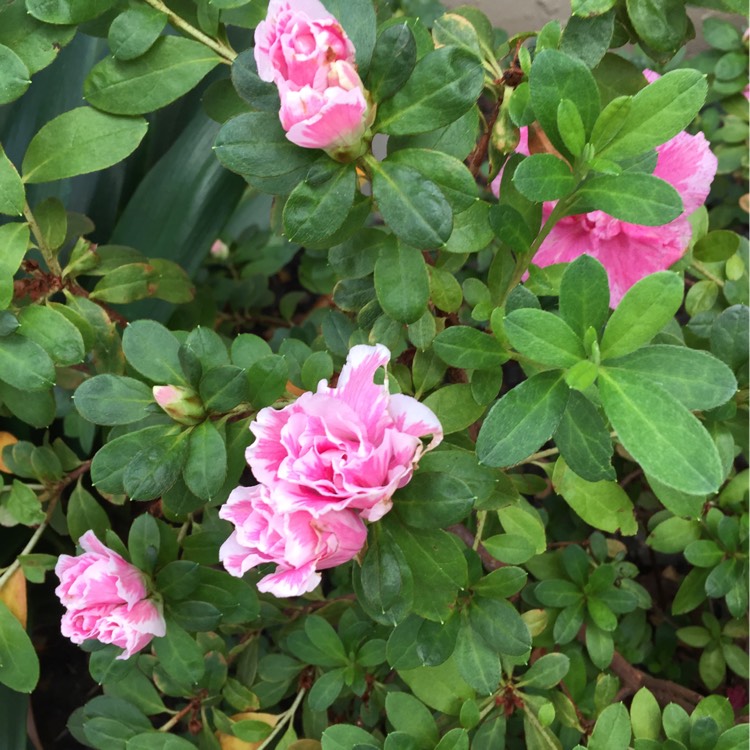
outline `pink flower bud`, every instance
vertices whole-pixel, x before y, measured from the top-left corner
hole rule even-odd
[[[229,256],[229,249],[226,243],[217,238],[211,246],[210,251],[211,256],[219,260],[226,260]]]
[[[77,556],[61,555],[54,570],[61,582],[55,591],[66,610],[61,623],[61,633],[79,645],[90,638],[125,649],[118,659],[126,659],[149,643],[153,637],[165,636],[166,626],[160,601],[150,598],[144,574],[118,554],[101,543],[92,531],[88,531],[78,540],[85,553]]]
[[[205,417],[205,410],[198,394],[192,388],[169,385],[153,386],[152,392],[156,402],[168,415],[181,424],[194,425],[202,421]]]

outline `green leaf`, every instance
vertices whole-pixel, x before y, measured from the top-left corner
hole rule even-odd
[[[23,184],[14,165],[9,159],[0,144],[0,213],[13,216],[18,216],[22,214],[25,200],[25,193]]]
[[[247,370],[247,376],[249,388],[249,397],[252,404],[257,409],[270,405],[284,392],[289,374],[288,365],[284,357],[277,355],[268,355],[254,362]]]
[[[95,18],[114,4],[114,0],[27,0],[26,4],[28,11],[32,16],[45,23],[67,25],[81,23]]]
[[[696,242],[693,248],[693,257],[697,260],[704,262],[713,262],[726,261],[738,251],[740,246],[740,237],[737,233],[727,230],[715,230],[707,234]]]
[[[490,205],[484,201],[478,200],[472,204],[470,208],[454,215],[453,230],[444,247],[445,252],[460,254],[478,252],[486,248],[493,239],[493,232],[489,222]]]
[[[604,481],[590,482],[580,477],[568,468],[562,457],[556,462],[553,479],[555,489],[584,521],[595,528],[612,533],[620,530],[623,535],[632,535],[637,532],[638,526],[634,516],[632,502],[623,489],[615,481]]]
[[[191,692],[193,686],[203,676],[205,668],[203,654],[197,643],[185,630],[175,623],[167,620],[166,636],[153,639],[152,646],[160,664],[168,675],[182,687]]]
[[[201,43],[177,36],[164,36],[159,38],[147,52],[133,60],[119,60],[113,57],[104,59],[92,68],[84,84],[84,96],[89,103],[99,109],[118,115],[137,115],[147,113],[165,106],[189,91],[196,85],[220,62],[220,58]]]
[[[514,606],[506,601],[491,599],[478,596],[473,599],[468,609],[469,620],[473,629],[480,634],[493,651],[504,656],[517,657],[522,657],[528,654],[531,648],[531,635],[525,623]]]
[[[492,557],[506,564],[516,565],[525,563],[537,554],[535,546],[527,537],[515,534],[499,534],[483,540],[483,545]]]
[[[471,385],[466,383],[455,383],[443,387],[429,395],[424,403],[435,413],[443,428],[444,434],[450,434],[464,429],[478,420],[485,411],[485,406],[478,404],[474,399],[472,392]]]
[[[532,687],[540,689],[549,689],[555,687],[565,676],[568,672],[570,667],[570,658],[563,653],[550,653],[539,658],[532,665],[521,677],[517,684],[521,686]]]
[[[660,552],[669,553],[681,552],[688,546],[700,538],[701,534],[701,528],[699,522],[694,519],[671,517],[659,523],[648,537],[647,542],[652,548]]]
[[[455,651],[453,657],[460,673],[467,683],[477,690],[480,695],[488,695],[494,692],[497,688],[501,678],[501,666],[499,657],[473,625],[466,613],[461,612],[461,624],[458,634]]]
[[[436,19],[432,26],[432,35],[437,47],[452,45],[463,48],[481,58],[482,52],[478,33],[474,26],[469,19],[455,13],[446,13]]]
[[[549,312],[531,308],[523,308],[512,311],[504,320],[504,330],[512,346],[523,355],[545,366],[561,368],[571,367],[586,357],[582,342],[579,338],[563,319]]]
[[[470,487],[460,479],[449,474],[422,471],[416,474],[408,484],[396,493],[394,500],[399,516],[410,526],[418,528],[438,528],[445,527],[463,520],[471,508],[475,498]]]
[[[371,0],[325,0],[324,5],[329,12],[337,19],[352,42],[356,51],[356,61],[359,72],[363,77],[367,73],[376,39],[376,29],[377,25],[374,6]]]
[[[128,9],[119,14],[110,25],[108,35],[109,47],[114,57],[120,60],[131,60],[145,53],[155,42],[167,23],[167,15],[149,6],[139,5]]]
[[[157,425],[120,436],[106,443],[94,456],[91,467],[92,482],[100,492],[115,494],[124,493],[123,476],[126,467],[143,449],[164,441],[172,442],[181,429],[175,425]]]
[[[581,339],[591,326],[597,333],[609,316],[609,290],[606,269],[597,259],[584,254],[568,265],[563,274],[560,285],[560,314],[562,318]]]
[[[247,374],[243,369],[229,365],[223,365],[209,370],[201,379],[199,386],[200,397],[206,409],[211,412],[223,413],[229,411],[248,398],[248,389]]]
[[[619,357],[634,351],[650,341],[674,316],[682,303],[683,283],[679,276],[671,272],[663,271],[646,277],[631,287],[622,299],[609,320],[601,342],[601,356],[603,360]]]
[[[516,169],[513,175],[513,181],[520,193],[525,197],[535,202],[552,201],[560,199],[570,194],[576,186],[576,180],[566,162],[551,154],[533,154],[522,161]]]
[[[573,102],[568,99],[564,99],[558,104],[557,122],[561,137],[566,146],[575,157],[580,156],[586,141],[586,135],[584,126],[579,113]],[[567,24],[566,32],[571,26],[572,21]]]
[[[387,716],[389,721],[397,731],[406,732],[416,739],[420,747],[433,748],[438,741],[438,728],[431,712],[416,698],[408,693],[398,692],[391,692],[386,695],[385,706]]]
[[[436,184],[426,179],[415,169],[385,160],[379,163],[372,162],[373,176],[372,188],[374,198],[386,223],[398,237],[408,244],[420,249],[440,248],[450,236],[453,226],[452,212],[449,204]]]
[[[308,695],[308,704],[313,711],[324,711],[329,708],[338,697],[344,685],[344,671],[346,670],[342,667],[327,672],[316,679]]]
[[[508,358],[498,340],[492,335],[468,326],[455,325],[447,328],[436,336],[433,342],[433,348],[440,358],[449,366],[465,369],[494,370],[499,368],[506,362]]]
[[[55,372],[53,362],[43,348],[34,341],[11,332],[11,334],[0,338],[0,379],[14,387],[23,390],[45,390],[55,383]]]
[[[705,352],[684,347],[658,344],[642,348],[622,358],[608,361],[606,366],[626,370],[652,380],[669,392],[689,410],[707,410],[724,404],[736,393],[737,383],[731,370],[721,361]]]
[[[569,19],[564,30],[560,45],[560,50],[572,56],[580,59],[590,68],[596,68],[604,56],[611,44],[615,28],[616,18],[615,13],[606,13],[592,17],[586,18],[575,16]],[[565,144],[571,148],[571,152],[575,153],[569,144]]]
[[[589,482],[599,482],[605,480],[613,480],[617,477],[611,464],[614,447],[606,426],[597,409],[587,398],[577,391],[571,390],[565,411],[554,434],[554,440],[568,466],[580,477]]]
[[[571,5],[572,13],[577,16],[586,17],[600,15],[611,9],[615,5],[615,0],[572,0]]]
[[[635,739],[646,739],[659,740],[661,728],[661,710],[658,702],[648,688],[642,687],[633,697],[630,713],[633,735]]]
[[[160,545],[160,537],[159,528],[154,517],[147,513],[143,513],[135,519],[131,525],[128,537],[128,549],[133,564],[140,569],[148,573],[152,572],[158,557]]]
[[[429,298],[429,278],[424,260],[419,250],[401,242],[383,244],[374,271],[374,282],[378,300],[384,312],[395,320],[404,323],[414,323],[424,314]]]
[[[387,527],[395,543],[399,546],[414,579],[414,593],[413,612],[429,620],[444,622],[452,613],[458,591],[467,585],[467,568],[460,544],[452,535],[440,530],[413,530],[399,523],[389,522]]]
[[[411,75],[402,88],[379,106],[375,128],[379,131],[393,135],[406,135],[431,131],[454,122],[474,105],[482,89],[484,78],[481,62],[475,55],[459,47],[448,46],[429,52],[417,62]]]
[[[355,194],[356,176],[354,165],[341,165],[327,158],[312,166],[306,178],[293,190],[284,207],[283,214],[284,230],[289,240],[304,245],[323,243],[336,232],[343,223],[351,209]]]
[[[610,370],[601,368],[599,380],[599,389],[605,411],[622,444],[646,472],[669,487],[694,495],[711,493],[717,490],[723,478],[720,460],[713,440],[703,426],[674,396],[640,375],[617,369]]]
[[[101,170],[119,162],[132,153],[140,143],[149,127],[143,118],[126,118],[109,115],[89,107],[79,107],[60,115],[43,126],[32,139],[23,158],[22,173],[24,181],[28,183],[49,182]]]
[[[184,384],[185,379],[178,354],[180,344],[176,337],[165,327],[153,320],[137,320],[127,326],[123,334],[122,341],[123,351],[130,365],[144,376],[157,383],[166,384]]]
[[[605,708],[599,716],[587,746],[592,750],[627,750],[630,744],[631,736],[631,730],[628,712],[623,703],[616,703]]]
[[[656,226],[666,224],[679,216],[683,211],[682,199],[675,189],[667,182],[651,175],[624,172],[619,175],[601,175],[590,178],[578,189],[571,212],[578,213],[585,211],[600,210],[620,220],[647,226]]]
[[[255,590],[248,582],[234,577],[221,570],[215,570],[202,565],[199,569],[200,584],[190,593],[190,599],[206,602],[212,605],[221,612],[223,624],[231,625],[252,623],[257,617],[259,612],[259,604]],[[220,541],[225,537],[225,532],[220,531]]]
[[[156,294],[160,275],[156,268],[150,263],[133,263],[123,265],[107,273],[97,284],[90,294],[90,298],[110,303],[123,304],[145,298]]]
[[[167,734],[156,731],[137,734],[131,737],[127,741],[126,750],[191,750],[196,747],[187,740],[173,734]]]
[[[323,733],[321,739],[322,750],[351,750],[361,747],[365,750],[378,747],[378,743],[371,734],[360,728],[355,726],[344,724],[338,724],[328,727]]]
[[[560,372],[552,371],[534,375],[504,395],[490,410],[480,430],[477,442],[477,454],[481,463],[491,466],[512,466],[524,460],[552,436],[566,407],[569,391]]]
[[[0,244],[4,249],[0,257],[0,309],[6,309],[13,298],[14,292],[13,278],[23,259],[29,244],[29,230],[28,225],[18,222],[13,222],[0,226]]]
[[[122,475],[124,491],[134,500],[149,500],[157,498],[169,489],[179,477],[186,459],[188,441],[186,432],[173,436],[167,436],[143,449],[134,456],[125,468]]]
[[[209,501],[216,495],[223,485],[227,468],[226,447],[223,438],[212,421],[208,420],[192,429],[188,441],[187,457],[183,471],[183,478],[191,492],[202,499]]]
[[[438,151],[419,148],[403,148],[389,155],[388,162],[410,167],[421,173],[423,177],[435,183],[456,213],[462,212],[467,210],[477,203],[478,193],[476,181],[464,163],[449,154]]]
[[[528,574],[521,568],[510,566],[504,566],[487,574],[475,584],[471,587],[475,591],[490,599],[505,599],[519,592],[524,586],[526,582]]]
[[[652,0],[627,0],[627,10],[629,19],[639,37],[653,49],[662,52],[669,52],[674,53],[684,42],[690,22],[686,13],[685,4],[679,0],[661,0],[657,3]]]
[[[0,682],[13,690],[24,693],[31,693],[36,686],[39,678],[39,663],[32,642],[20,623],[4,603],[0,600]]]
[[[0,43],[0,105],[8,103],[22,96],[31,83],[29,70],[22,59],[12,49]]]
[[[111,526],[105,511],[92,495],[84,489],[79,480],[69,499],[66,518],[68,530],[72,540],[76,542],[87,530],[92,530],[99,539],[103,539],[106,531]]]
[[[696,70],[684,69],[669,72],[641,90],[633,97],[628,111],[617,134],[605,144],[593,139],[598,155],[611,160],[617,160],[641,154],[669,140],[687,127],[703,105],[707,91],[705,76]]]
[[[586,135],[590,133],[600,109],[600,98],[596,83],[589,69],[582,61],[556,50],[546,49],[535,56],[529,77],[531,105],[545,133],[561,153],[570,154],[559,132],[557,114],[560,101],[567,99],[575,106],[581,118]]]
[[[367,81],[367,85],[374,102],[380,102],[392,96],[402,87],[411,74],[416,63],[417,48],[413,33],[407,23],[389,25],[378,35],[373,52]]]
[[[57,365],[74,365],[83,361],[85,353],[84,343],[81,334],[74,324],[58,311],[48,306],[42,305],[29,305],[21,310],[18,317],[20,324],[18,334],[40,345]]]

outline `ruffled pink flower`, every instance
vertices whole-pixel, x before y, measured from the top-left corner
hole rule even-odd
[[[534,256],[533,263],[540,267],[572,261],[584,253],[597,258],[608,271],[611,307],[616,307],[629,288],[646,276],[667,269],[683,256],[689,244],[692,232],[688,216],[706,201],[717,167],[717,162],[704,135],[682,132],[656,148],[657,162],[653,174],[671,184],[681,196],[684,212],[671,222],[660,226],[643,226],[619,220],[599,210],[566,217],[557,222]],[[518,152],[529,155],[528,128],[521,129]],[[543,219],[548,218],[556,203],[548,201],[543,208]],[[491,185],[496,195],[499,190],[501,173]],[[643,73],[650,82],[660,76],[648,70]]]
[[[256,478],[268,488],[274,507],[285,513],[302,510],[318,519],[331,511],[356,510],[367,521],[377,521],[391,508],[393,493],[408,482],[421,455],[442,441],[442,428],[434,412],[413,398],[402,394],[390,395],[386,381],[382,386],[374,383],[375,372],[388,363],[391,354],[386,347],[359,345],[351,350],[336,387],[330,387],[322,380],[316,392],[308,392],[281,410],[263,408],[249,427],[257,439],[246,451],[246,458]],[[432,441],[426,447],[420,438],[432,435]]]
[[[61,628],[63,634],[79,645],[88,639],[96,639],[103,643],[112,643],[126,650],[118,658],[125,659],[142,648],[155,636],[165,636],[166,626],[160,603],[148,598],[148,591],[143,573],[100,542],[92,531],[88,531],[78,540],[85,553],[77,556],[61,555],[54,570],[61,582],[55,592],[67,610],[62,619]]]
[[[312,86],[318,70],[335,61],[343,60],[353,64],[355,56],[354,47],[339,23],[318,0],[270,0],[266,19],[256,27],[254,53],[260,78],[266,82],[284,83],[289,87],[299,89],[307,85]]]
[[[298,596],[313,590],[321,580],[320,570],[337,566],[354,558],[365,543],[367,532],[364,524],[354,512],[346,510],[329,512],[315,517],[303,509],[283,514],[276,508],[265,486],[237,487],[219,511],[220,517],[233,523],[236,528],[220,549],[219,558],[230,574],[240,577],[252,568],[265,563],[276,563],[276,571],[259,580],[258,589],[282,597]]]
[[[309,85],[297,90],[284,83],[279,84],[281,100],[280,119],[290,141],[304,148],[319,148],[329,152],[348,151],[360,143],[372,121],[370,109],[361,80],[350,63],[339,61],[328,67],[319,78],[320,85],[316,88]]]

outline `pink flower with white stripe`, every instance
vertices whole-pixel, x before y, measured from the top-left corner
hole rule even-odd
[[[92,531],[88,531],[78,540],[85,553],[77,556],[61,555],[54,570],[61,582],[55,592],[67,610],[63,616],[61,624],[61,633],[79,645],[90,638],[125,649],[118,659],[126,659],[149,643],[154,636],[165,636],[166,626],[160,602],[150,598],[144,574],[118,554],[101,543]]]
[[[263,408],[249,427],[257,439],[246,451],[246,458],[256,478],[268,488],[274,507],[285,513],[302,510],[318,518],[331,511],[354,510],[366,521],[377,521],[391,508],[393,492],[408,483],[420,456],[440,443],[443,433],[439,421],[430,409],[409,396],[389,393],[387,378],[381,386],[374,382],[375,373],[391,360],[387,347],[359,345],[351,350],[335,388],[322,381],[315,392],[305,393],[292,404],[280,410]],[[421,439],[431,435],[431,442],[425,446]]]
[[[274,506],[267,487],[260,485],[252,487],[237,487],[220,510],[220,517],[233,523],[236,528],[220,549],[219,558],[230,574],[240,577],[252,568],[265,563],[276,563],[276,571],[259,580],[258,589],[282,597],[298,596],[313,590],[322,578],[318,571],[342,564],[354,558],[365,543],[367,533],[364,523],[354,512],[345,510],[325,513],[316,518],[303,509],[282,514]]]
[[[706,201],[718,164],[704,135],[682,132],[656,148],[657,160],[653,174],[672,185],[680,195],[684,209],[682,214],[669,223],[658,226],[643,226],[619,220],[599,210],[565,217],[556,223],[534,256],[533,263],[540,267],[572,261],[584,253],[597,258],[607,270],[610,289],[610,307],[616,307],[627,290],[644,277],[670,267],[683,256],[691,240],[692,232],[688,217]],[[529,156],[528,128],[521,127],[517,152]],[[543,208],[543,220],[547,219],[555,206],[555,202],[546,202]],[[498,195],[502,173],[492,182],[492,190]],[[655,72],[647,70],[643,72],[649,83],[659,77]]]

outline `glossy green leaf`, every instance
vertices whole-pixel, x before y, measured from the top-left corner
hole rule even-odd
[[[480,330],[466,326],[450,326],[436,336],[433,342],[434,350],[443,361],[450,366],[466,369],[482,369],[493,370],[501,367],[507,360],[507,356],[504,352],[502,347],[495,337]]]
[[[66,517],[68,530],[73,541],[77,542],[80,537],[89,530],[93,531],[99,539],[103,539],[106,531],[111,526],[105,510],[88,491],[83,488],[80,481],[71,494],[68,504]]]
[[[94,66],[84,84],[84,96],[89,103],[97,108],[116,115],[137,115],[147,113],[165,106],[186,93],[196,85],[219,63],[220,59],[203,44],[189,39],[175,36],[165,36],[159,38],[147,52],[133,60],[119,60],[115,58],[107,58]]]
[[[13,50],[3,44],[0,44],[0,105],[8,103],[22,96],[31,83],[29,71],[24,62]]]
[[[440,248],[449,237],[453,228],[452,211],[449,204],[436,184],[426,179],[415,169],[385,160],[373,167],[373,196],[386,223],[402,241],[420,249]]]
[[[147,378],[159,384],[175,384],[184,383],[184,376],[178,355],[179,343],[173,334],[165,327],[153,320],[137,320],[130,324],[123,333],[122,342],[123,351],[130,365]]]
[[[18,330],[18,334],[38,344],[45,350],[57,365],[72,365],[82,362],[85,354],[83,339],[79,331],[66,317],[56,310],[48,306],[36,305],[31,305],[21,310],[18,318],[21,325]]]
[[[447,46],[428,53],[418,61],[411,75],[402,88],[380,105],[375,126],[377,130],[392,135],[404,135],[427,132],[451,123],[467,112],[476,101],[482,88],[484,78],[481,63],[476,56],[459,47]]]
[[[467,683],[477,690],[480,695],[488,695],[496,690],[501,678],[501,664],[497,653],[488,644],[467,616],[462,612],[461,622],[453,658],[461,675]]]
[[[289,240],[303,245],[318,244],[327,240],[343,223],[351,209],[355,194],[356,174],[352,165],[341,165],[327,159],[312,167],[305,180],[294,189],[284,205],[283,218],[285,232]]]
[[[601,369],[599,387],[605,412],[624,447],[649,474],[670,487],[693,495],[714,493],[722,482],[723,474],[715,444],[699,421],[672,395],[638,374],[616,369]]]
[[[27,0],[26,5],[30,14],[39,20],[51,24],[59,24],[63,25],[78,24],[95,18],[114,4],[114,0]]]
[[[146,121],[140,118],[126,118],[113,116],[89,107],[80,107],[60,115],[43,126],[32,139],[23,158],[22,173],[24,181],[28,183],[49,182],[100,170],[117,163],[132,153],[142,140],[148,127]]]
[[[446,473],[426,472],[417,473],[406,486],[397,492],[394,502],[400,516],[407,525],[419,528],[443,528],[463,520],[471,509],[474,501],[474,494],[470,487],[460,479]]]
[[[168,621],[165,636],[153,640],[152,645],[160,664],[170,677],[188,690],[202,677],[205,670],[203,656],[200,648],[196,642],[185,630],[175,623]]]
[[[373,52],[367,82],[367,86],[375,102],[381,102],[396,93],[403,85],[410,76],[416,62],[417,48],[413,33],[407,23],[389,25],[378,35]]]
[[[464,429],[478,420],[485,411],[485,405],[476,404],[472,392],[471,385],[466,383],[453,383],[445,386],[435,391],[425,399],[425,403],[437,416],[443,428],[444,434],[450,434]]]
[[[627,0],[627,10],[629,19],[639,37],[655,50],[665,52],[675,52],[683,42],[690,23],[686,12],[685,5],[681,0],[661,0],[657,2],[650,0]]]

